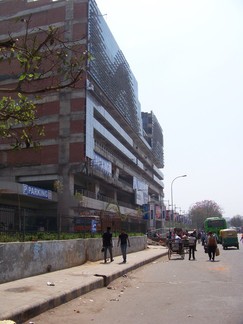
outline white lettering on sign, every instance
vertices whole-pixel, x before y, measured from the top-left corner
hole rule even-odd
[[[49,190],[43,189],[36,187],[31,186],[24,184],[23,185],[23,193],[24,195],[36,197],[45,199],[52,200],[52,192]]]

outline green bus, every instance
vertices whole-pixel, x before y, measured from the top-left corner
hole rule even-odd
[[[208,217],[210,218],[206,218],[204,222],[204,229],[206,233],[211,232],[215,233],[216,234],[218,238],[218,242],[221,243],[221,239],[219,234],[221,229],[225,229],[227,228],[227,224],[225,219],[221,217]]]

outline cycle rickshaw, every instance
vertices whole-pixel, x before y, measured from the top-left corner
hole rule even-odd
[[[168,251],[168,256],[169,260],[171,259],[172,255],[177,255],[181,256],[181,259],[184,259],[185,257],[185,252],[183,240],[169,239],[167,243]]]

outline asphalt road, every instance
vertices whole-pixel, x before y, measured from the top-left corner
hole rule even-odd
[[[137,323],[141,324],[160,323],[175,323],[186,324],[190,323],[205,324],[211,323],[216,324],[243,324],[243,300],[242,296],[243,282],[242,276],[243,262],[243,244],[240,244],[240,250],[234,249],[223,250],[220,244],[220,253],[215,262],[209,262],[207,254],[205,254],[202,246],[198,244],[196,255],[196,261],[189,261],[187,253],[184,260],[174,254],[170,260],[166,257],[161,258],[154,262],[129,273],[111,283],[108,287],[95,290],[68,303],[47,312],[26,322],[38,324],[71,323],[104,323],[108,324],[125,323]]]

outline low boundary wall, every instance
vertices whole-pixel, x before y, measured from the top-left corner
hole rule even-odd
[[[26,242],[22,243],[18,242],[14,243],[0,243],[0,284],[2,283],[42,274],[53,271],[64,269],[81,265],[88,261],[97,261],[103,259],[103,253],[101,252],[102,244],[102,239],[89,238],[91,239],[83,239],[48,241]],[[131,245],[126,252],[130,253],[140,251],[147,248],[147,235],[143,236],[139,236],[129,237]],[[117,247],[117,237],[112,240],[114,244],[113,251],[113,256],[121,255],[120,247]]]

